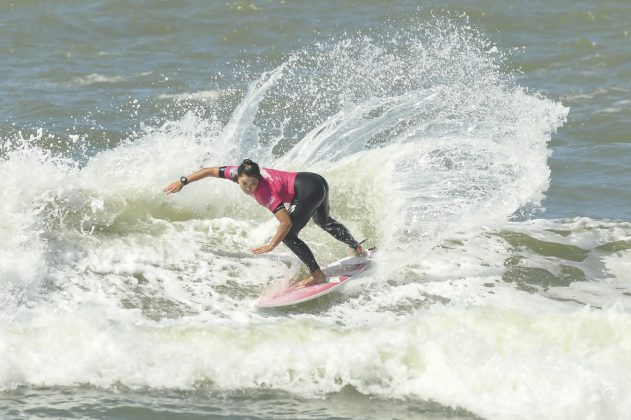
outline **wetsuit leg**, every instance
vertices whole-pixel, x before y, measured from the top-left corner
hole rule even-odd
[[[289,233],[285,238],[283,242],[294,254],[298,256],[301,261],[309,268],[309,272],[312,273],[320,268],[311,250],[302,240],[298,238],[296,234]]]
[[[303,241],[298,238],[299,233],[326,197],[326,188],[319,179],[317,174],[301,172],[297,174],[294,185],[295,194],[294,198],[290,204],[288,211],[292,221],[292,227],[283,241],[299,258],[302,262],[306,264],[311,272],[318,270],[319,267],[311,250]]]
[[[360,244],[356,241],[348,229],[344,225],[337,221],[329,215],[328,184],[324,178],[321,178],[326,190],[326,194],[323,202],[313,215],[312,220],[319,226],[335,238],[340,241],[346,244],[353,249],[357,248]]]
[[[296,176],[295,185],[295,196],[290,205],[288,211],[293,222],[292,228],[283,241],[309,268],[310,272],[316,271],[319,267],[311,250],[298,236],[300,231],[312,216],[315,223],[336,238],[353,248],[360,246],[357,242],[343,225],[329,216],[328,191],[328,185],[325,179],[317,174],[301,172]]]

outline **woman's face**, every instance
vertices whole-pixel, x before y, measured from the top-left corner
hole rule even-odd
[[[243,192],[248,195],[252,195],[256,189],[258,185],[259,181],[256,177],[253,177],[245,175],[241,175],[237,180]]]

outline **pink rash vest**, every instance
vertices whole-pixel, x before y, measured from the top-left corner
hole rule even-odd
[[[290,203],[295,196],[294,183],[297,173],[277,170],[268,168],[260,168],[261,178],[253,194],[254,197],[258,203],[275,213],[282,208],[284,208],[283,203]],[[238,166],[225,166],[220,173],[225,178],[237,183]]]

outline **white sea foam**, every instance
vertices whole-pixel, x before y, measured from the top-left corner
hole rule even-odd
[[[313,397],[340,390],[344,385],[351,385],[364,393],[390,397],[413,397],[466,407],[482,416],[496,418],[572,418],[579,416],[598,418],[621,418],[629,408],[628,390],[631,366],[626,355],[631,348],[631,320],[628,314],[613,309],[606,311],[584,309],[570,312],[500,309],[489,306],[460,307],[436,305],[420,314],[396,319],[384,319],[351,328],[337,326],[327,318],[303,316],[252,320],[242,319],[209,322],[201,318],[189,318],[184,321],[152,323],[139,317],[137,311],[121,309],[96,302],[84,302],[71,311],[42,307],[17,324],[1,327],[4,358],[0,368],[3,388],[32,383],[41,386],[87,383],[107,387],[119,382],[135,387],[190,389],[200,382],[209,382],[219,389],[230,390],[265,386]],[[21,353],[10,349],[29,349]]]
[[[631,251],[627,250],[622,252],[617,253],[605,259],[608,271],[616,280],[622,284],[627,284],[631,283]]]

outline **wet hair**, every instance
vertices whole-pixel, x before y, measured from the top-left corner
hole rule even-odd
[[[237,173],[237,178],[241,177],[242,174],[247,176],[254,177],[260,180],[261,176],[259,165],[255,162],[249,159],[244,159],[242,163],[239,165]]]

